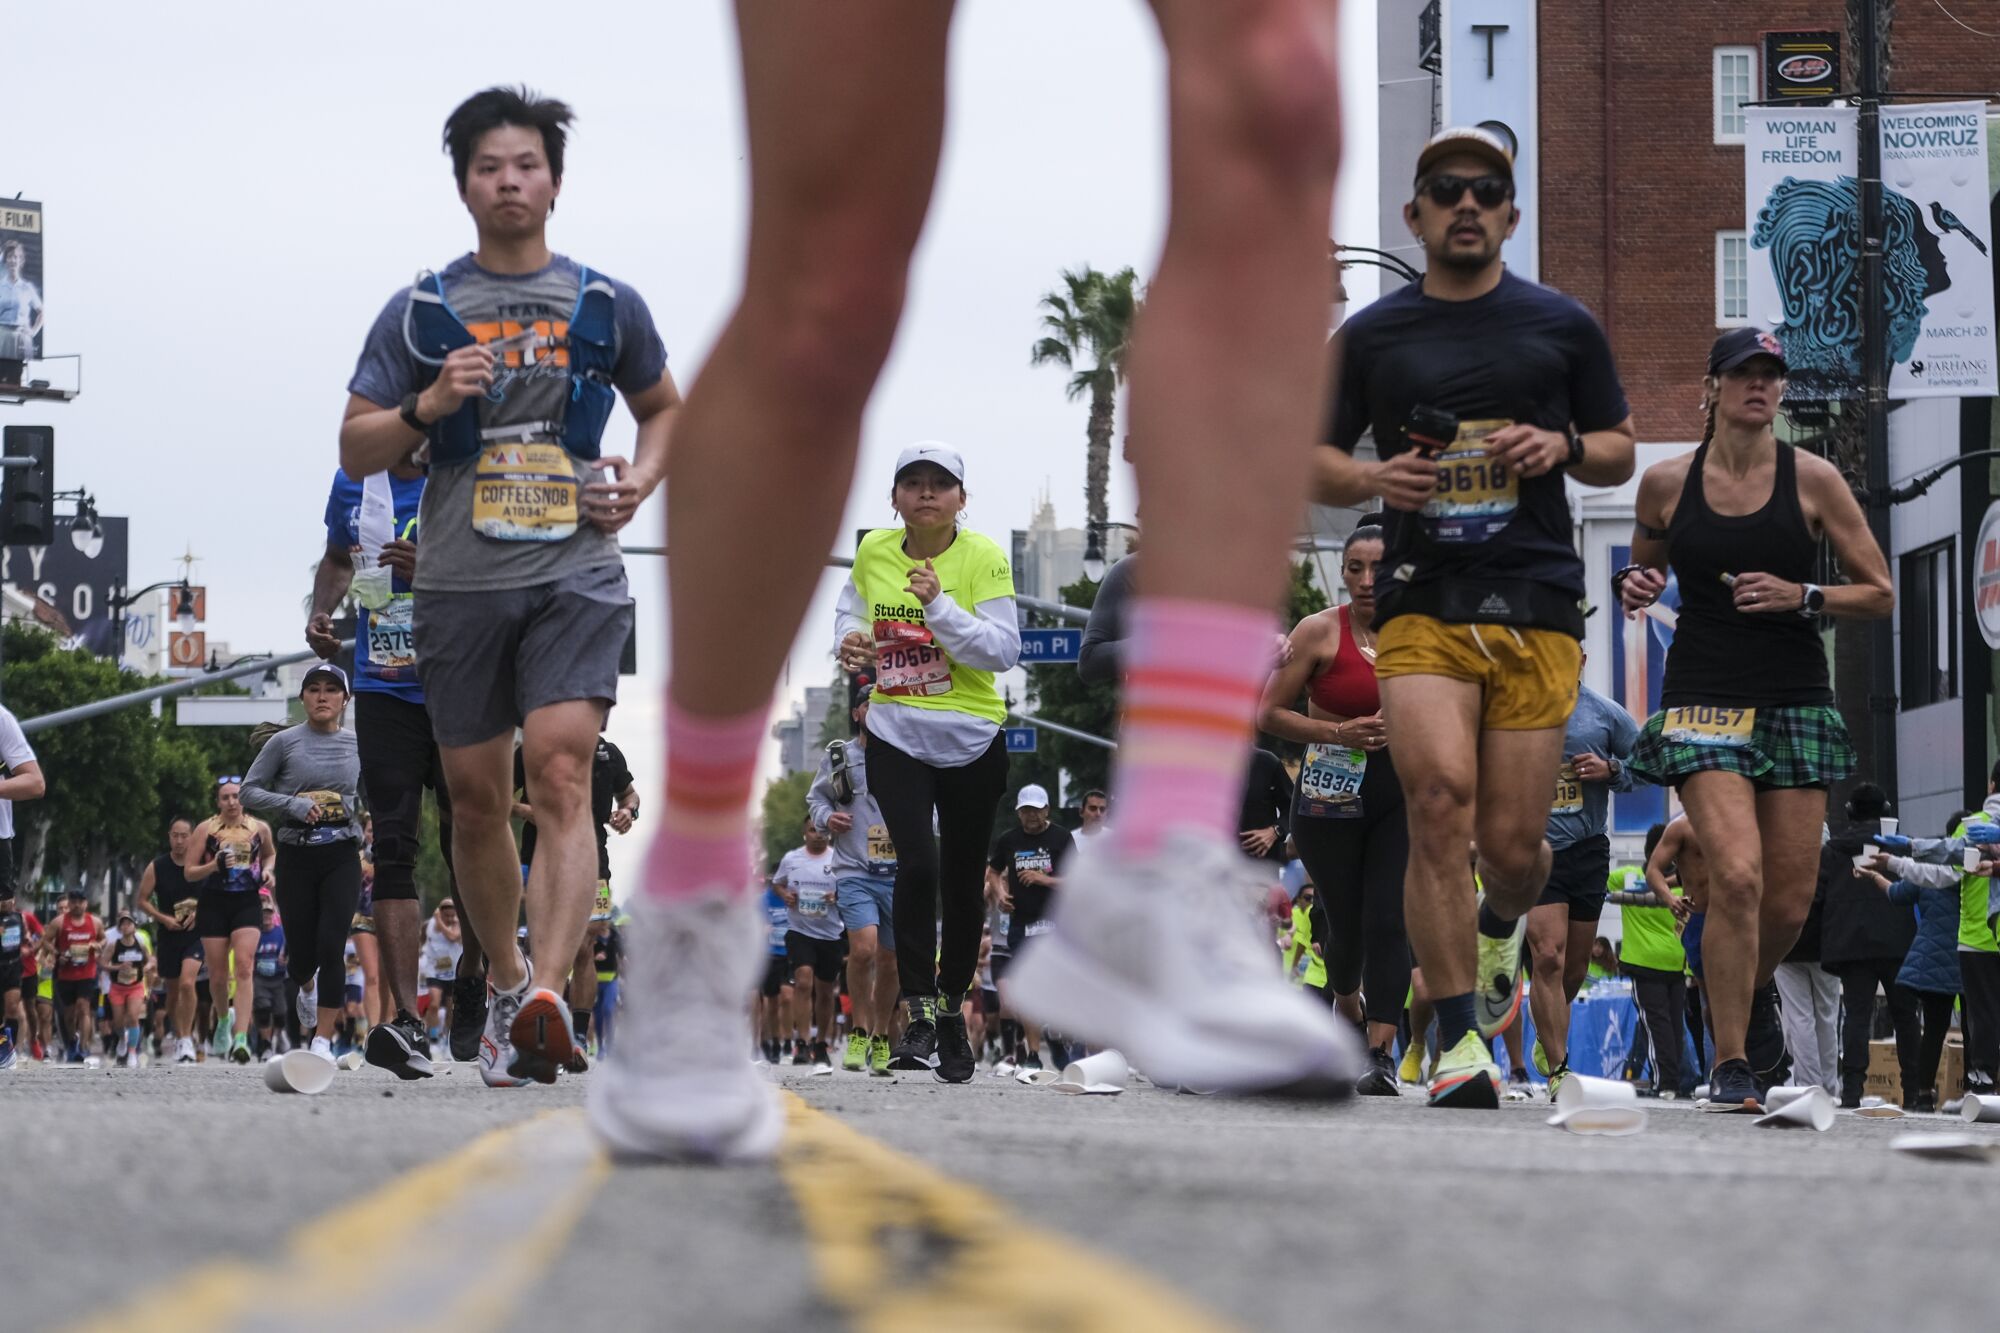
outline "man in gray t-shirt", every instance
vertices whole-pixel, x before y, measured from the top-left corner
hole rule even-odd
[[[449,116],[444,132],[460,194],[477,228],[478,248],[392,296],[373,325],[353,376],[341,438],[341,469],[358,480],[415,457],[431,464],[421,509],[412,632],[417,663],[454,810],[454,857],[462,902],[481,940],[511,940],[522,893],[511,832],[513,731],[522,728],[527,789],[538,812],[539,849],[526,888],[528,929],[537,958],[575,958],[591,908],[597,865],[588,786],[593,749],[611,702],[634,614],[615,537],[663,475],[669,423],[680,400],[649,312],[637,292],[550,250],[545,228],[561,186],[569,107],[522,90],[492,88],[472,96]],[[578,1058],[558,975],[537,987],[525,957],[507,950],[488,960],[492,999],[479,1064],[489,1086],[551,1081]],[[614,389],[639,425],[630,459],[600,448]]]

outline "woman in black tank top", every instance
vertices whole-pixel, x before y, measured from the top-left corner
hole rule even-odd
[[[1894,608],[1888,566],[1847,483],[1829,463],[1777,441],[1773,428],[1787,373],[1782,346],[1770,333],[1742,328],[1716,339],[1706,381],[1710,425],[1697,451],[1652,466],[1640,480],[1632,564],[1614,576],[1614,590],[1628,616],[1648,611],[1665,591],[1669,567],[1679,586],[1680,607],[1663,683],[1661,710],[1648,720],[1629,766],[1638,778],[1677,788],[1711,872],[1703,948],[1718,1062],[1710,1080],[1712,1110],[1759,1110],[1763,1090],[1783,1079],[1784,1051],[1772,975],[1798,935],[1814,897],[1827,786],[1851,774],[1856,758],[1832,697],[1820,627],[1823,617],[1882,618]],[[1812,582],[1822,536],[1831,544],[1847,584],[1822,590]]]

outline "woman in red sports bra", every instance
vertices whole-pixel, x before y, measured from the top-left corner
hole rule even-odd
[[[1266,684],[1261,725],[1269,734],[1306,744],[1294,806],[1293,841],[1314,884],[1326,924],[1327,991],[1350,1018],[1365,1019],[1371,1066],[1356,1086],[1361,1095],[1397,1096],[1399,1087],[1391,1051],[1409,989],[1412,962],[1404,926],[1403,885],[1409,846],[1402,793],[1390,759],[1375,677],[1372,584],[1384,550],[1382,529],[1369,524],[1355,529],[1342,550],[1341,573],[1350,601],[1302,620],[1291,635],[1291,658]],[[1309,695],[1304,712],[1294,707],[1302,691]]]

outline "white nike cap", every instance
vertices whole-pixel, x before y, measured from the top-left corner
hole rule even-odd
[[[1025,808],[1046,809],[1050,803],[1050,798],[1044,787],[1036,784],[1030,784],[1022,788],[1017,799],[1017,809]]]
[[[909,467],[921,463],[930,463],[943,469],[963,485],[965,477],[962,456],[954,449],[938,441],[922,441],[905,448],[898,456],[894,475],[899,478]]]

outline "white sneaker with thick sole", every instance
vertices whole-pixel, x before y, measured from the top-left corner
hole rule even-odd
[[[317,978],[316,973],[310,985],[300,987],[298,994],[298,1014],[301,1032],[310,1033],[316,1031],[318,1014],[317,1001]]]
[[[482,1080],[488,1087],[513,1088],[527,1086],[532,1080],[511,1073],[516,1059],[511,1033],[513,1023],[533,987],[531,973],[528,983],[520,993],[511,995],[498,991],[488,982],[488,1009],[486,1025],[479,1047],[478,1064]]]
[[[1116,1048],[1162,1085],[1333,1098],[1348,1095],[1367,1061],[1359,1039],[1333,1012],[1286,982],[1264,913],[1261,884],[1236,846],[1212,835],[1176,830],[1151,857],[1128,857],[1111,848],[1078,853],[1052,906],[1052,930],[1026,942],[1009,970],[1010,1007],[1029,1020],[1099,1046]]]
[[[311,1054],[325,1059],[330,1063],[334,1063],[335,1059],[330,1039],[315,1034],[310,1041],[309,1050]]]
[[[726,889],[675,902],[642,899],[632,908],[621,985],[623,1003],[617,1043],[590,1083],[587,1104],[590,1124],[617,1156],[641,1159],[751,1161],[771,1157],[783,1136],[783,1113],[776,1089],[756,1072],[747,1053],[751,1043],[749,998],[766,966],[765,923],[757,902],[741,889]]]
[[[197,1054],[194,1041],[186,1036],[178,1039],[176,1043],[174,1063],[191,1065],[197,1063]]]

